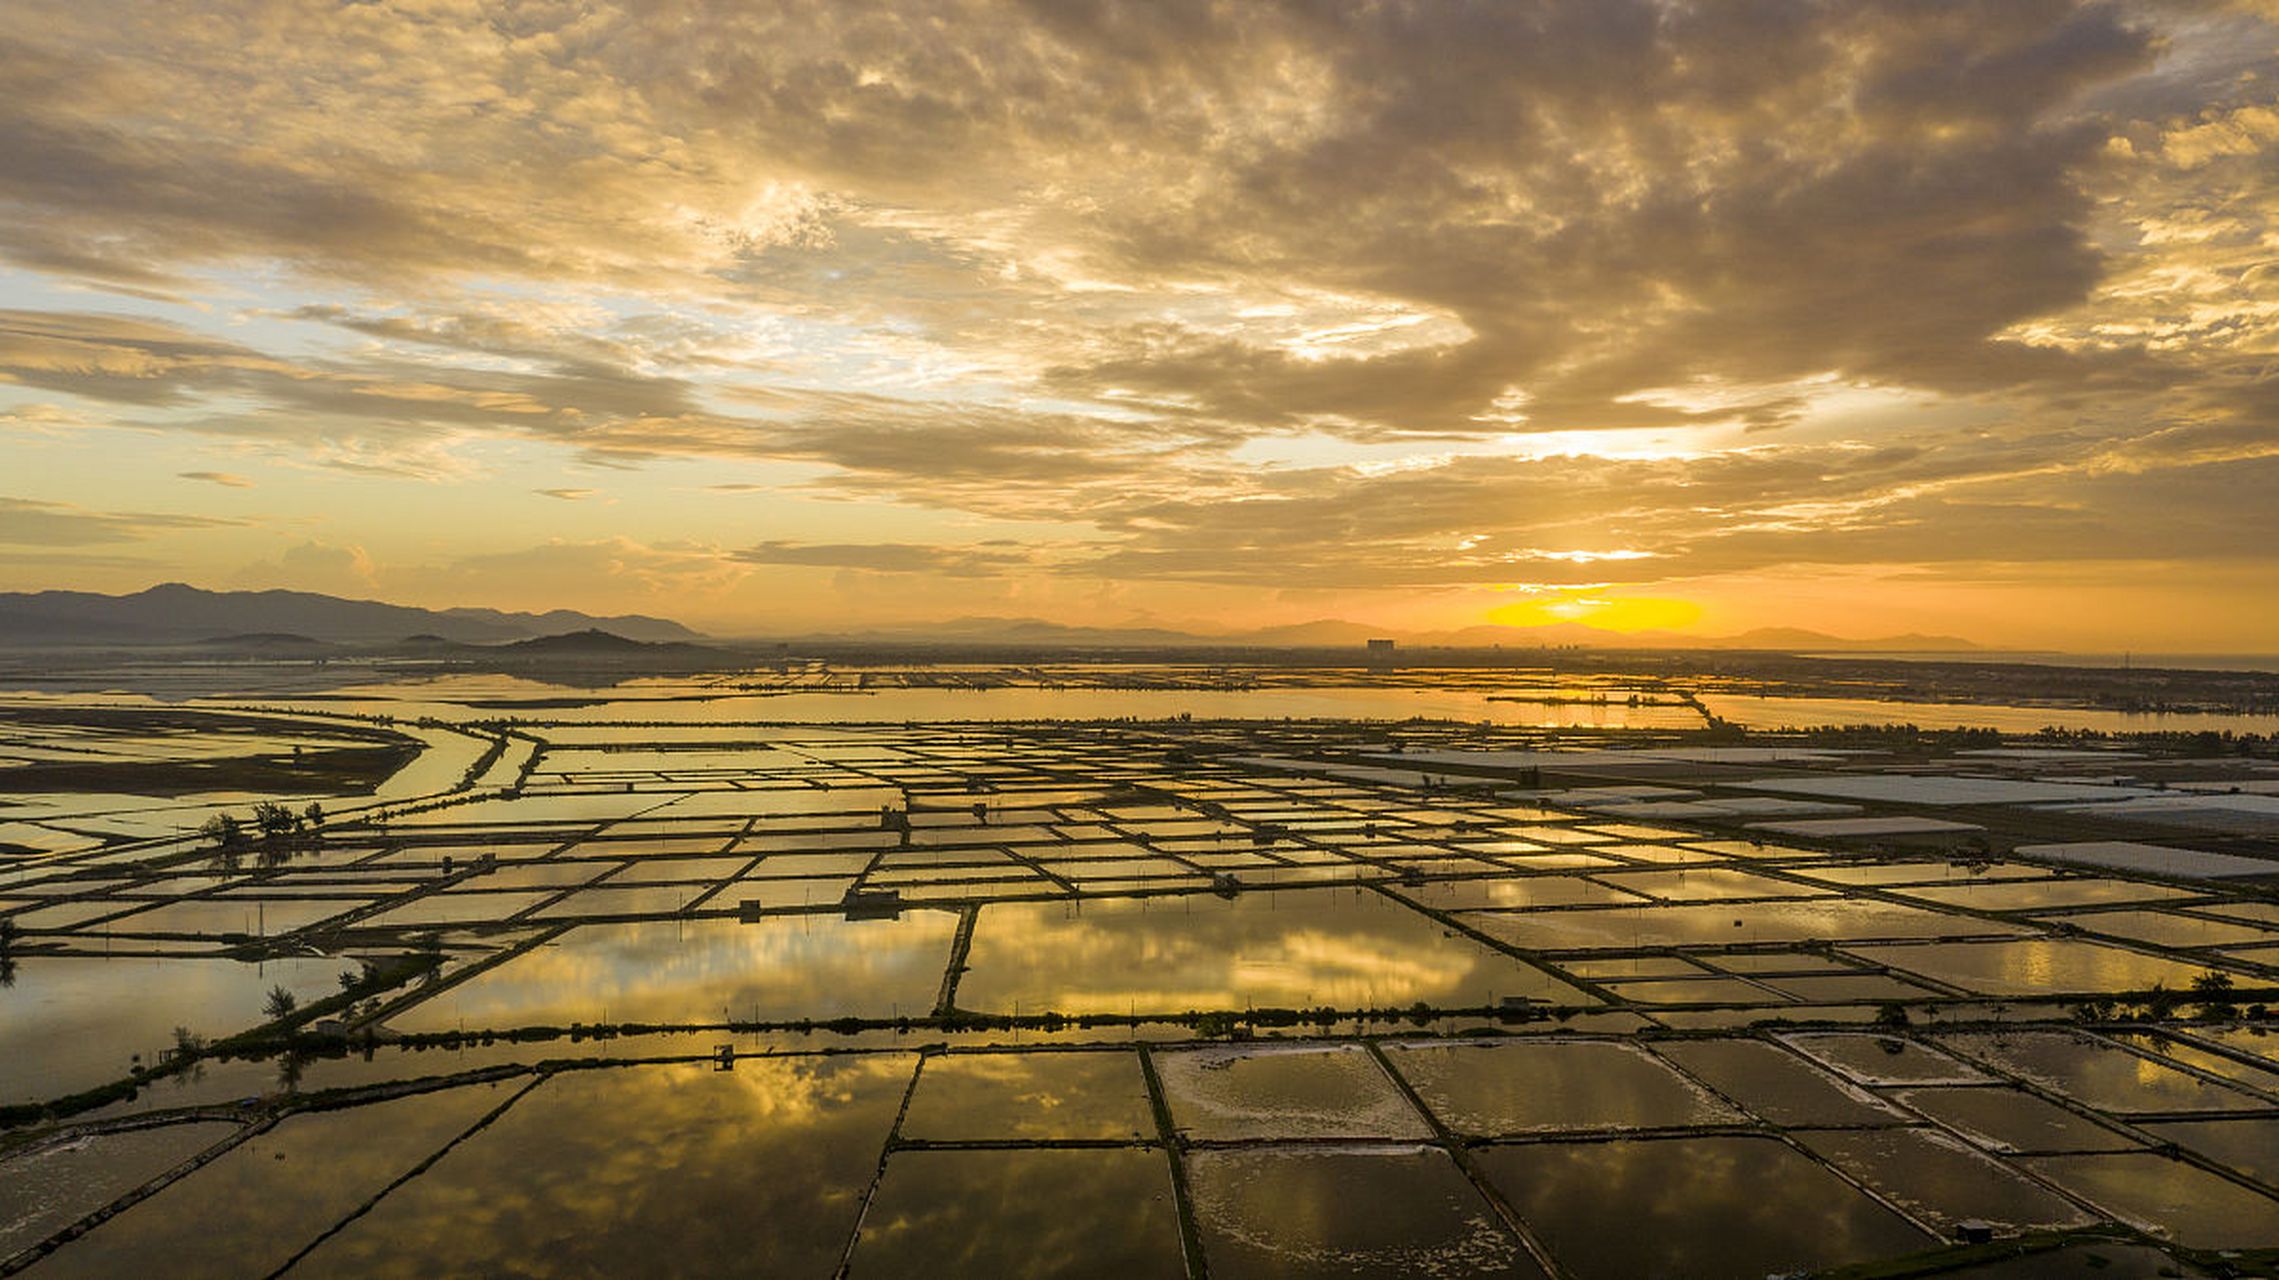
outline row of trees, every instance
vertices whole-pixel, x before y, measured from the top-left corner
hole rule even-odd
[[[278,802],[266,801],[254,805],[250,831],[257,832],[262,843],[273,845],[287,844],[312,834],[323,826],[325,815],[320,804],[313,801],[297,814]],[[245,847],[250,841],[248,824],[230,813],[216,813],[209,816],[199,829],[199,835],[219,849],[232,850]]]

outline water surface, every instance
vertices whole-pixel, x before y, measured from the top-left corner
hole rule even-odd
[[[1774,1139],[1758,1137],[1702,1137],[1484,1147],[1474,1153],[1480,1166],[1557,1259],[1582,1280],[1632,1280],[1653,1275],[1706,1279],[1759,1280],[1768,1275],[1822,1269],[1925,1249],[1937,1242],[1800,1153]]]
[[[1526,1277],[1544,1274],[1449,1157],[1437,1148],[1413,1147],[1368,1149],[1270,1148],[1192,1152],[1186,1158],[1195,1212],[1212,1276],[1239,1280],[1261,1277]]]
[[[633,1066],[560,1072],[312,1252],[291,1274],[393,1277],[508,1275],[535,1277],[635,1276],[660,1272],[720,1275],[763,1269],[781,1275],[826,1275],[836,1266],[916,1060],[910,1054],[740,1059],[731,1072],[690,1065]]]

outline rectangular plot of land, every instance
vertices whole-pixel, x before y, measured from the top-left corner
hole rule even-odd
[[[2191,891],[2160,885],[2113,879],[2069,878],[2045,880],[1970,881],[1894,889],[1900,896],[1939,904],[1989,911],[2027,911],[2052,908],[2153,901],[2192,896]]]
[[[892,1016],[930,1011],[945,967],[957,919],[949,912],[917,911],[896,920],[848,921],[830,917],[773,917],[748,923],[725,919],[583,926],[428,999],[389,1022],[404,1032],[626,1022],[678,1025]]]
[[[12,962],[13,984],[0,990],[0,1105],[47,1101],[128,1076],[134,1055],[148,1055],[172,1043],[172,1029],[178,1026],[215,1038],[252,1028],[269,1020],[263,1009],[272,987],[282,985],[303,1003],[336,993],[341,962],[331,957],[275,959],[256,964],[216,957],[66,956],[28,955]]]
[[[1249,1007],[1313,1008],[1406,1007],[1420,1001],[1443,1007],[1481,1007],[1511,995],[1579,1006],[1598,1000],[1500,952],[1448,931],[1419,912],[1372,891],[1310,888],[1242,893],[1231,900],[1196,894],[1156,903],[1121,901],[995,904],[982,908],[957,1002],[963,1008],[1001,1013],[1055,1010],[1065,1014],[1239,1010]]]
[[[1879,1086],[1915,1086],[1987,1083],[1992,1078],[1965,1062],[1921,1041],[1903,1036],[1847,1032],[1791,1034],[1779,1037],[1783,1043],[1858,1084]]]
[[[1657,1052],[1764,1119],[1780,1125],[1883,1125],[1900,1123],[1903,1118],[1872,1095],[1820,1071],[1796,1055],[1763,1041],[1744,1039],[1677,1041],[1656,1047]]]
[[[854,1243],[848,1275],[858,1277],[1053,1277],[1090,1275],[1178,1280],[1186,1274],[1179,1221],[1172,1197],[1169,1166],[1163,1151],[1139,1149],[905,1150],[892,1155]],[[784,1274],[828,1275],[827,1268]]]
[[[2255,1109],[2268,1105],[2249,1093],[2194,1075],[2095,1038],[2064,1031],[2023,1031],[2019,1032],[1951,1034],[1940,1038],[1945,1047],[2008,1071],[2101,1110],[2123,1113]]]
[[[1496,1136],[1549,1131],[1669,1127],[1739,1122],[1741,1116],[1659,1060],[1630,1045],[1607,1042],[1557,1041],[1549,1042],[1419,1042],[1387,1046],[1387,1058],[1446,1127],[1468,1136]]]
[[[522,911],[553,898],[555,890],[513,892],[456,892],[427,894],[357,921],[357,928],[385,928],[430,925],[457,925],[502,922]]]
[[[2149,1152],[2106,1155],[2066,1155],[2023,1158],[2019,1164],[2132,1225],[2191,1248],[2214,1249],[2266,1247],[2279,1238],[2279,1201],[2172,1157]]]
[[[1719,905],[1698,904],[1615,907],[1522,914],[1479,914],[1467,918],[1478,927],[1509,943],[1540,950],[1635,948],[1712,944],[1745,944],[1998,935],[2024,932],[2020,926],[1865,900],[1832,899]]]
[[[561,1072],[313,1252],[294,1274],[421,1278],[440,1275],[633,1276],[667,1269],[688,1274],[732,1274],[766,1258],[768,1270],[785,1275],[827,1275],[836,1264],[915,1064],[910,1054],[744,1058],[725,1073],[706,1066],[658,1065]]]
[[[2279,1187],[2279,1117],[2267,1118],[2176,1121],[2148,1123],[2146,1129],[2271,1187]]]
[[[1710,867],[1681,870],[1608,873],[1597,877],[1603,882],[1640,895],[1671,902],[1697,902],[1762,898],[1831,896],[1831,891],[1820,886],[1808,886],[1743,870]]]
[[[1736,977],[1701,977],[1615,982],[1605,984],[1624,1000],[1636,1003],[1660,1005],[1687,1004],[1781,1004],[1787,1002],[1786,997],[1763,986]]]
[[[31,1246],[237,1132],[238,1126],[224,1122],[194,1122],[85,1138],[54,1140],[14,1152],[0,1161],[0,1260]]]
[[[533,913],[532,920],[556,920],[646,915],[672,915],[684,910],[709,890],[709,885],[665,885],[614,887],[607,885],[576,890]]]
[[[2138,1145],[2135,1140],[2084,1116],[2019,1089],[2004,1086],[1978,1088],[1956,1087],[1929,1087],[1906,1090],[1895,1095],[1900,1103],[1960,1134],[1985,1149],[2000,1152],[2067,1152],[2115,1150]]]
[[[1526,909],[1555,906],[1608,905],[1643,902],[1641,895],[1577,876],[1552,875],[1544,876],[1517,876],[1449,881],[1403,886],[1397,892],[1405,898],[1439,910],[1482,909]]]
[[[1914,1252],[1937,1243],[1903,1219],[1797,1151],[1769,1137],[1701,1137],[1580,1143],[1552,1142],[1478,1149],[1473,1158],[1559,1262],[1583,1280],[1632,1280],[1636,1277],[1712,1275],[1749,1277],[1817,1270]]]
[[[1814,1003],[1880,1002],[1919,999],[1934,993],[1928,988],[1886,975],[1863,973],[1825,974],[1768,977],[1760,980],[1767,986],[1798,1000]]]
[[[290,1117],[49,1256],[38,1266],[39,1275],[103,1277],[130,1275],[235,1278],[268,1274],[511,1096],[523,1081],[469,1086],[348,1109]]]
[[[1224,1278],[1331,1276],[1531,1277],[1545,1274],[1446,1154],[1432,1147],[1384,1149],[1264,1148],[1191,1152],[1185,1157],[1195,1214],[1211,1276]]]
[[[2177,960],[2081,939],[2020,939],[1916,945],[1894,944],[1851,944],[1843,950],[1863,960],[1981,995],[2040,995],[2095,994],[2146,990],[2158,982],[2181,991],[2206,969]]]
[[[2002,1234],[2087,1225],[2099,1219],[1960,1141],[1930,1128],[1845,1131],[1805,1131],[1796,1135],[1808,1148],[1924,1222],[1953,1234],[1958,1223],[1973,1220],[1989,1224]]]
[[[1159,1053],[1154,1059],[1179,1132],[1201,1140],[1307,1138],[1415,1139],[1432,1136],[1429,1128],[1365,1049],[1353,1043],[1315,1046],[1225,1047]]]
[[[1155,1139],[1156,1124],[1139,1058],[1128,1050],[1062,1052],[958,1053],[927,1058],[900,1132],[906,1140],[940,1141],[1084,1139],[1134,1141]]]
[[[2166,947],[2188,949],[2248,944],[2279,943],[2279,931],[2247,923],[2208,919],[2176,912],[2152,910],[2119,910],[2076,913],[2052,919],[2095,933]]]

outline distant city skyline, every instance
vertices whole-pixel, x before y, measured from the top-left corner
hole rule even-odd
[[[0,590],[283,587],[421,606],[657,614],[723,636],[1001,616],[1222,632],[1344,618],[1399,634],[1497,624],[1721,635],[1785,626],[1852,638],[1928,632],[2006,648],[2266,652],[2279,608],[2279,3],[2270,0],[1894,3],[1091,4],[117,4],[15,0],[0,19]]]

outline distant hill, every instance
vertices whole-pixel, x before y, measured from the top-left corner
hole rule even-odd
[[[294,653],[330,651],[337,646],[306,636],[287,633],[264,632],[210,637],[193,642],[195,647],[210,650],[247,653]]]
[[[497,647],[496,653],[538,657],[614,657],[687,655],[718,656],[718,651],[686,642],[645,642],[595,628],[580,631],[533,638]]]
[[[483,609],[432,610],[294,591],[209,591],[173,582],[123,596],[67,591],[0,593],[0,645],[181,645],[226,638],[279,637],[335,643],[396,642],[416,634],[431,643],[498,644],[598,628],[636,640],[667,642],[699,639],[698,634],[675,622],[646,616],[597,617],[569,611],[529,614]]]

